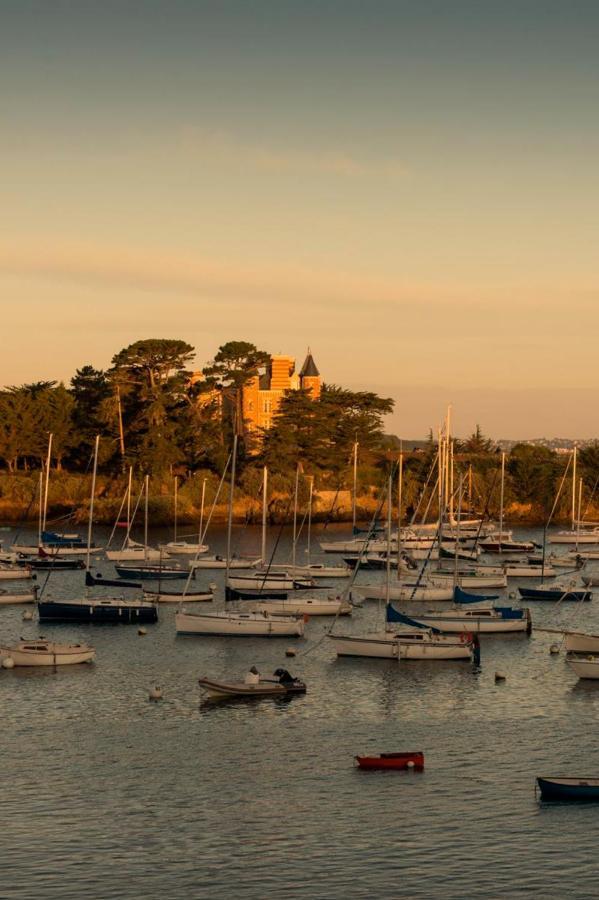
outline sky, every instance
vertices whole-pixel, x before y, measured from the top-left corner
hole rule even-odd
[[[303,358],[309,345],[326,381],[395,398],[387,430],[406,438],[419,438],[437,425],[451,402],[457,434],[469,434],[477,422],[491,437],[599,437],[594,410],[599,387],[597,340],[599,333],[599,6],[595,2],[420,0],[292,0],[126,0],[0,0],[0,328],[0,385],[69,377],[83,364],[104,368],[121,348],[143,337],[180,337],[196,347],[198,369],[228,340],[250,340],[264,350]]]

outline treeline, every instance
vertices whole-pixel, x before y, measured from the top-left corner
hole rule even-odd
[[[222,345],[199,377],[193,377],[189,366],[195,355],[194,347],[181,340],[148,339],[135,342],[115,355],[110,368],[105,371],[86,365],[77,370],[68,386],[51,381],[7,387],[0,392],[0,460],[9,472],[29,471],[43,466],[50,432],[52,436],[52,467],[73,472],[88,471],[96,434],[102,434],[100,471],[118,473],[133,465],[135,471],[161,477],[175,473],[185,477],[202,470],[220,474],[229,455],[234,432],[239,438],[238,472],[242,475],[266,464],[274,474],[285,475],[299,463],[307,470],[335,479],[346,468],[355,440],[359,443],[364,464],[377,464],[383,452],[383,417],[393,409],[393,401],[369,392],[353,392],[334,385],[323,385],[321,396],[315,402],[306,390],[288,391],[270,429],[261,433],[248,428],[242,417],[243,393],[248,383],[267,365],[270,355],[247,342],[235,341]]]

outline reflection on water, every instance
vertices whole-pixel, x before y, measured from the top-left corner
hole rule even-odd
[[[467,664],[333,658],[324,620],[311,619],[293,660],[284,657],[289,640],[175,637],[173,608],[160,607],[160,622],[141,637],[134,626],[44,626],[44,632],[61,641],[89,641],[97,650],[94,666],[1,670],[3,826],[0,832],[0,896],[10,898],[172,898],[521,897],[530,894],[584,898],[596,895],[596,807],[540,807],[533,796],[535,775],[599,774],[599,748],[593,734],[599,715],[599,683],[578,681],[563,659],[548,652],[557,636],[537,630],[531,636],[483,637],[481,671]],[[201,702],[198,677],[240,677],[253,663],[265,674],[282,665],[308,683],[306,696],[208,704]],[[599,632],[599,602],[582,605],[531,604],[536,627],[567,625]],[[354,766],[355,754],[423,749],[427,761],[424,773],[363,773]],[[3,644],[40,633],[36,622],[22,622],[22,608],[0,608]],[[337,624],[339,631],[375,630],[381,626],[380,604],[368,603]],[[82,596],[81,572],[52,574],[47,596]],[[257,530],[247,530],[239,541],[239,552],[255,552],[260,543]],[[198,574],[197,584],[222,581],[222,572]],[[150,704],[147,691],[158,683],[165,700]],[[215,535],[211,550],[224,550],[224,535]],[[506,673],[506,682],[495,684],[495,670]],[[103,561],[99,568],[109,578],[113,567]]]

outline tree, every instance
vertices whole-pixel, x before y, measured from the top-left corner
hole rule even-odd
[[[102,431],[105,424],[103,411],[105,402],[111,395],[111,389],[108,378],[105,372],[87,365],[77,370],[70,383],[74,406],[72,415],[75,446],[71,457],[76,464],[86,464],[93,450],[95,436]]]
[[[309,391],[301,390],[287,392],[280,405],[271,429],[264,432],[262,454],[267,465],[275,471],[284,472],[293,469],[298,461],[303,463],[308,470],[330,471],[337,474],[346,470],[356,439],[360,445],[362,459],[368,458],[368,454],[380,448],[384,436],[381,418],[393,410],[393,400],[381,398],[371,392],[352,392],[333,385],[324,385],[319,399],[313,400]]]
[[[243,392],[249,381],[258,376],[260,368],[264,367],[270,361],[270,355],[264,351],[259,351],[254,344],[243,341],[231,341],[220,347],[212,362],[205,368],[204,373],[211,385],[217,386],[223,391],[230,405],[231,411],[232,426],[238,435],[243,437],[245,433],[243,414]]]
[[[460,451],[469,454],[482,455],[495,452],[495,443],[484,435],[479,424],[477,424],[475,430],[461,445]]]
[[[181,419],[188,407],[186,395],[189,387],[190,375],[186,368],[195,353],[193,347],[182,340],[158,339],[147,339],[134,342],[114,356],[108,375],[114,395],[118,390],[122,404],[122,417],[127,452],[133,456],[137,456],[142,466],[149,471],[160,471],[173,465],[183,457],[177,444],[177,432]],[[111,398],[105,400],[104,409],[106,414]]]
[[[544,512],[548,512],[554,500],[556,489],[556,483],[559,476],[560,464],[555,453],[546,447],[524,444],[516,444],[512,449],[508,462],[508,472],[511,478],[514,494],[520,502],[527,502],[538,505]]]

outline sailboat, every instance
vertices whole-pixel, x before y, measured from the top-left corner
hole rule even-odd
[[[193,560],[188,561],[190,570],[200,569],[215,570],[248,569],[253,568],[262,562],[262,557],[238,557],[232,553],[226,557],[218,554],[208,556],[197,553]],[[205,527],[203,528],[203,517],[205,490],[205,478],[203,484],[202,503],[199,542],[204,547],[205,538],[225,479],[231,456],[229,456],[220,480]]]
[[[328,637],[332,642],[338,656],[348,656],[393,659],[447,660],[460,659],[473,659],[477,648],[477,643],[470,635],[460,634],[456,636],[443,634],[438,629],[430,627],[424,628],[416,622],[398,613],[391,604],[391,567],[388,565],[386,583],[386,626],[385,630],[364,635],[329,633]],[[390,544],[391,524],[392,482],[390,477],[388,492],[388,541]]]
[[[34,667],[47,666],[70,665],[92,662],[95,656],[95,649],[85,644],[61,644],[49,641],[43,638],[39,638],[26,641],[22,640],[13,646],[0,646],[0,657],[4,660],[10,659],[15,666],[30,666]]]
[[[76,622],[95,624],[113,623],[132,624],[153,623],[157,621],[157,608],[155,604],[144,600],[130,600],[122,598],[109,598],[103,599],[88,597],[87,590],[84,598],[74,599],[40,600],[38,604],[39,621],[55,623]],[[88,528],[88,548],[91,544],[99,443],[99,434],[96,438],[92,482]],[[86,584],[95,582],[90,573],[90,555],[88,554],[86,562]],[[115,582],[105,581],[104,586],[114,586]]]
[[[86,556],[88,549],[82,538],[77,534],[64,534],[46,530],[49,487],[49,480],[53,438],[53,434],[49,433],[48,448],[45,469],[45,479],[42,471],[40,471],[39,482],[39,489],[38,541],[36,545],[12,544],[11,551],[18,554],[22,557],[37,557],[54,560],[64,557]],[[88,551],[94,554],[102,552],[103,549],[92,544]]]
[[[119,577],[126,578],[158,580],[164,580],[188,578],[188,570],[176,564],[164,564],[162,550],[157,562],[146,558],[141,562],[114,564]],[[145,498],[144,507],[144,550],[148,551],[149,476],[146,475],[144,481],[144,494]]]
[[[577,547],[581,544],[599,544],[599,527],[587,528],[581,528],[582,523],[580,517],[581,512],[580,507],[582,490],[580,485],[578,501],[578,514],[577,511],[577,500],[576,496],[577,488],[576,476],[577,472],[577,448],[575,444],[572,454],[572,490],[571,513],[571,529],[568,531],[563,530],[553,533],[548,536],[548,542],[552,544],[573,544]]]
[[[176,555],[197,555],[207,552],[210,546],[201,543],[201,526],[200,524],[199,540],[194,543],[178,539],[177,528],[178,504],[178,476],[174,476],[174,529],[173,540],[162,545],[161,548],[169,553]],[[203,515],[205,484],[205,479],[204,482],[202,496],[202,517]]]
[[[410,617],[422,626],[436,628],[445,633],[504,633],[525,632],[530,635],[532,628],[532,620],[529,608],[497,607],[491,604],[497,597],[489,597],[469,595],[458,587],[454,594],[454,609],[440,612],[428,612],[424,614],[414,614]]]
[[[290,564],[273,564],[269,566],[269,571],[282,570],[292,577],[323,578],[345,578],[351,576],[351,568],[346,564],[339,566],[329,566],[323,563],[312,563],[311,558],[311,547],[312,513],[314,476],[309,476],[309,494],[307,516],[307,545],[306,552],[307,560],[305,564],[297,564],[296,559],[298,535],[296,524],[297,517],[298,487],[297,480],[294,502],[294,528],[292,552],[292,560]]]
[[[178,634],[241,636],[263,636],[267,637],[304,636],[304,621],[303,617],[275,616],[267,612],[235,612],[195,613],[187,612],[184,608],[175,614],[175,627]],[[229,500],[227,536],[227,562],[231,558],[233,503],[235,479],[237,444],[237,434],[235,434],[233,443]],[[229,565],[225,573],[225,583],[226,589],[230,588]]]
[[[150,547],[147,543],[147,534],[144,545],[131,539],[131,531],[143,492],[140,492],[132,516],[131,512],[132,486],[132,467],[130,467],[127,488],[121,504],[115,525],[109,539],[105,552],[106,557],[109,561],[117,563],[128,562],[139,562],[146,563],[152,561],[162,561],[170,558],[168,552]],[[121,548],[117,550],[110,550],[109,548],[113,537],[119,524],[120,516],[126,502],[127,509],[126,532]]]

